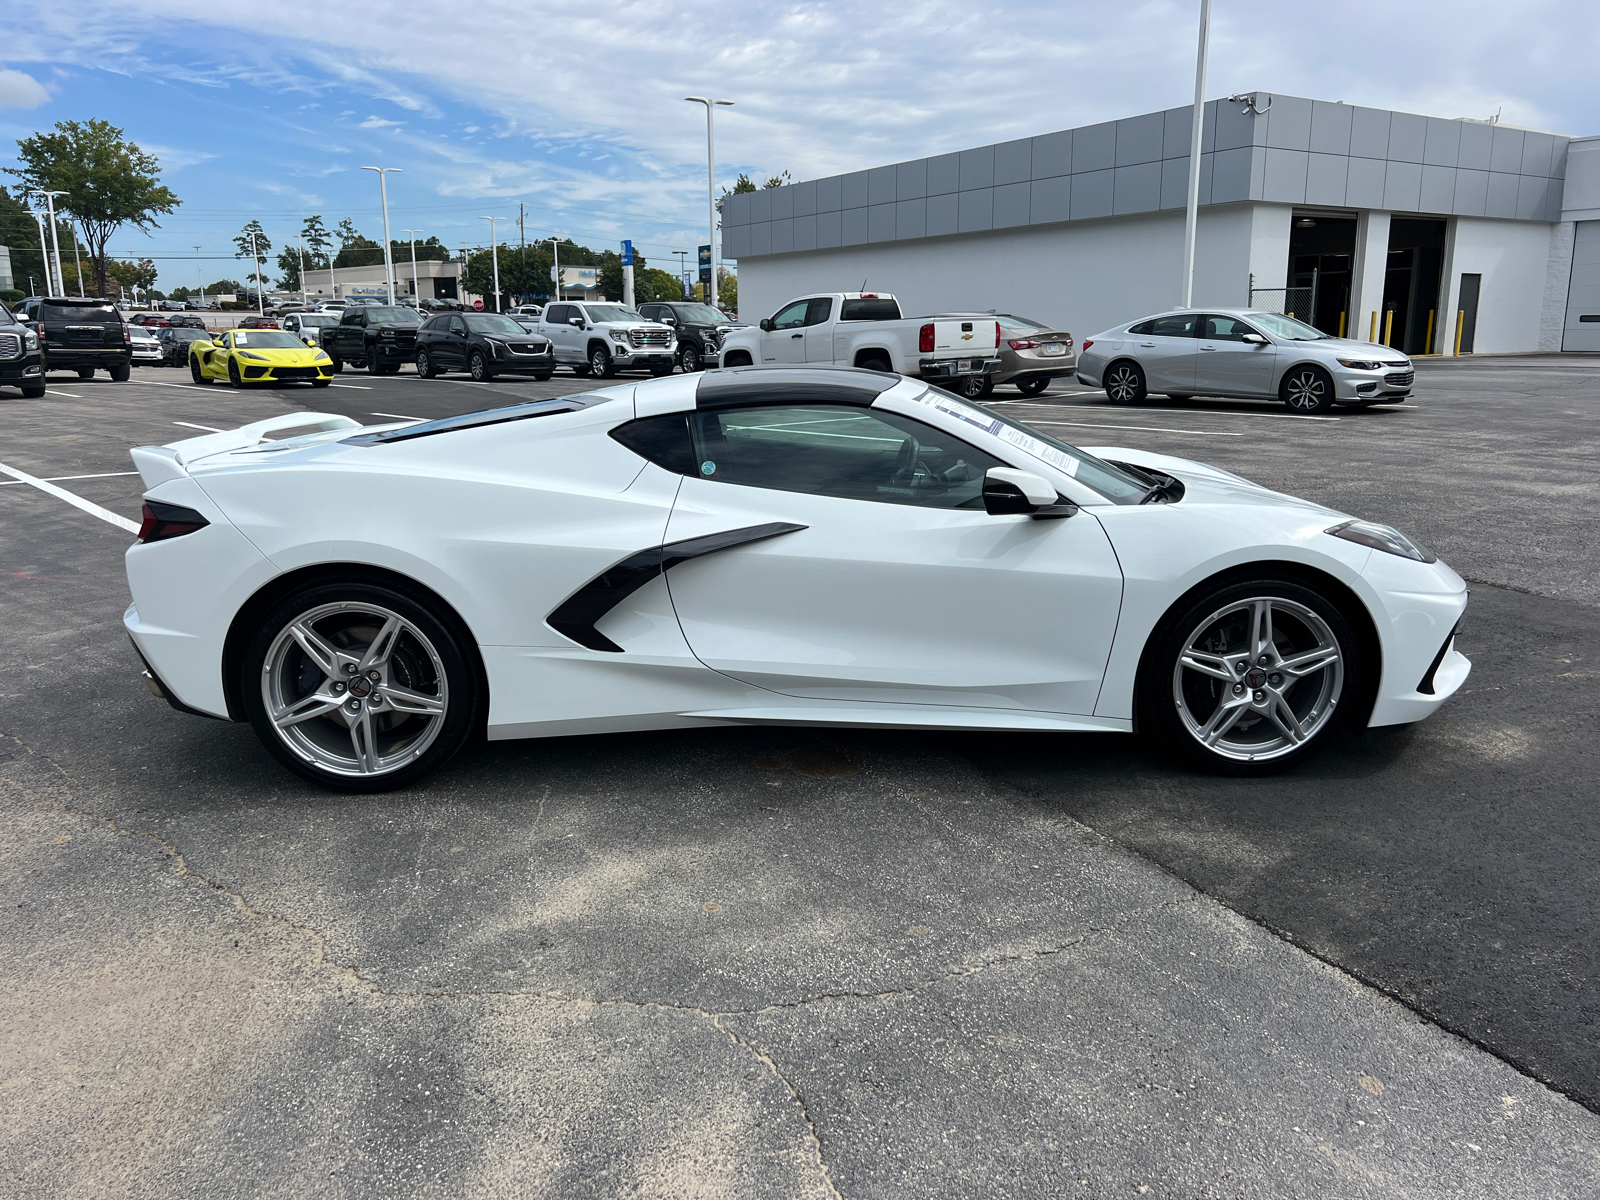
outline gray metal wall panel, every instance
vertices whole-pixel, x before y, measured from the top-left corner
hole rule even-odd
[[[793,209],[795,217],[815,216],[818,210],[817,205],[817,190],[816,181],[808,181],[794,185]]]
[[[1164,130],[1164,121],[1161,113],[1152,113],[1116,121],[1115,165],[1119,167],[1160,161],[1163,152]]]
[[[841,211],[842,207],[842,176],[831,176],[817,181],[817,214]]]
[[[959,193],[958,222],[958,232],[975,232],[993,229],[993,188],[983,187]]]
[[[1033,138],[1031,178],[1041,179],[1070,175],[1073,138],[1072,130],[1067,130]]]
[[[1300,150],[1269,148],[1265,150],[1265,171],[1262,195],[1263,201],[1283,203],[1304,203],[1307,199],[1308,153]],[[1275,101],[1271,112],[1276,113],[1279,101]],[[1309,138],[1309,112],[1307,126],[1307,141]]]
[[[993,182],[996,186],[1027,181],[1032,177],[1031,165],[1033,139],[1027,138],[996,145],[994,149]]]
[[[1313,102],[1299,97],[1274,96],[1266,118],[1268,123],[1267,129],[1266,146],[1271,148],[1306,151],[1310,149],[1313,114]]]
[[[1418,207],[1420,211],[1447,214],[1453,211],[1456,170],[1452,167],[1425,165],[1422,169],[1421,191]]]
[[[927,196],[932,196],[958,192],[960,183],[959,155],[954,153],[928,158],[927,163]]]
[[[1203,110],[1202,144],[1201,151],[1202,155],[1209,154],[1216,150],[1216,145],[1219,114],[1224,105],[1222,101],[1213,100],[1205,103]]]
[[[1391,117],[1388,157],[1391,161],[1419,164],[1423,162],[1427,130],[1427,118],[1413,114],[1394,112]]]
[[[1486,212],[1489,172],[1457,168],[1451,212],[1456,215],[1482,217]]]
[[[1461,122],[1436,118],[1428,118],[1423,160],[1426,165],[1452,167],[1458,164]]]
[[[793,219],[789,218],[774,221],[770,223],[771,235],[771,252],[775,254],[792,252],[794,250]]]
[[[926,237],[926,213],[927,203],[925,199],[916,198],[897,202],[896,209],[896,223],[897,237],[902,239]]]
[[[1524,141],[1520,174],[1545,177],[1550,175],[1551,160],[1557,139],[1552,135],[1533,132],[1529,132],[1524,134]]]
[[[1225,151],[1255,145],[1258,135],[1255,122],[1260,119],[1246,115],[1238,103],[1225,102],[1219,105],[1215,118],[1215,148],[1220,153]]]
[[[866,170],[844,174],[842,182],[842,209],[847,211],[854,208],[863,208],[867,205],[869,192],[868,187],[869,174]]]
[[[1259,201],[1264,198],[1265,186],[1265,153],[1259,148],[1253,148],[1250,157],[1250,178],[1249,199]]]
[[[960,190],[964,192],[980,188],[989,188],[994,183],[994,145],[962,151],[959,155],[959,174]]]
[[[817,249],[835,248],[842,245],[842,214],[838,210],[817,214]]]
[[[1212,157],[1213,169],[1209,203],[1227,203],[1250,199],[1252,148],[1246,146],[1216,152]]]
[[[1575,224],[1573,258],[1564,328],[1563,349],[1569,351],[1600,351],[1600,322],[1579,320],[1583,316],[1600,315],[1600,221],[1582,221]]]
[[[1315,100],[1313,107],[1310,148],[1314,152],[1330,154],[1346,155],[1350,153],[1352,118],[1354,110],[1352,106]]]
[[[1350,146],[1349,152],[1352,156],[1377,159],[1386,159],[1388,152],[1390,119],[1392,114],[1388,111],[1355,106],[1353,110]]]
[[[1113,202],[1113,211],[1118,214],[1153,211],[1160,207],[1161,181],[1161,162],[1154,161],[1116,168],[1114,175]]]
[[[1549,173],[1552,178],[1565,179],[1568,150],[1570,143],[1569,139],[1562,137],[1556,139],[1556,143],[1553,149],[1551,165]]]
[[[869,170],[868,195],[868,202],[872,205],[892,203],[897,199],[896,166],[890,165]]]
[[[896,203],[891,202],[869,206],[867,212],[868,218],[867,237],[868,242],[881,242],[895,240],[897,236],[896,227]]]
[[[1342,207],[1346,205],[1346,185],[1350,159],[1342,154],[1309,153],[1308,160],[1305,201],[1309,204],[1318,204]]]
[[[919,159],[909,162],[898,164],[896,170],[896,200],[923,199],[927,193],[927,159]]]
[[[1523,147],[1523,131],[1495,125],[1492,131],[1491,160],[1490,167],[1492,171],[1510,173],[1520,173]]]
[[[1076,174],[1071,177],[1071,220],[1088,219],[1112,215],[1113,207],[1113,170],[1105,170]]]
[[[771,192],[767,190],[759,190],[752,193],[746,193],[749,204],[749,223],[761,223],[771,220]]]
[[[1379,159],[1351,157],[1347,159],[1348,167],[1345,203],[1347,207],[1382,209],[1383,203],[1386,162]]]
[[[1165,110],[1163,114],[1163,159],[1169,159],[1189,156],[1193,109],[1189,106]]]
[[[992,223],[995,229],[1029,224],[1031,182],[1019,182],[997,186],[992,189],[993,204]]]
[[[1074,174],[1111,168],[1114,164],[1116,127],[1114,122],[1107,122],[1074,130],[1073,145],[1072,170]]]
[[[741,225],[732,227],[725,226],[723,232],[723,254],[725,258],[738,259],[748,254],[749,240],[749,226]]]
[[[770,212],[772,220],[788,220],[794,216],[793,203],[793,189],[789,187],[782,187],[775,189],[767,189],[770,198]]]
[[[771,254],[771,225],[767,222],[758,222],[747,227],[750,237],[750,247],[748,253],[755,256]]]
[[[1418,162],[1391,161],[1386,164],[1385,187],[1382,207],[1391,211],[1418,211],[1419,206],[1422,168]],[[1420,145],[1417,152],[1420,158]]]
[[[817,232],[818,218],[814,215],[798,216],[793,219],[793,235],[794,251],[799,252],[817,250]]]
[[[1541,176],[1524,175],[1519,177],[1519,184],[1516,217],[1526,220],[1544,220],[1550,189],[1554,186],[1559,187],[1560,183]]]
[[[1031,182],[1030,223],[1041,224],[1066,221],[1070,219],[1071,176],[1062,176],[1046,179],[1035,180]]]
[[[1487,171],[1491,167],[1493,127],[1483,123],[1461,122],[1459,126],[1460,134],[1460,144],[1457,165],[1462,168]]]
[[[1490,172],[1487,200],[1484,215],[1490,217],[1515,218],[1520,176],[1502,172]]]
[[[867,237],[867,210],[864,206],[856,208],[847,208],[841,211],[841,244],[845,246],[865,244]]]
[[[1167,159],[1160,164],[1162,169],[1159,204],[1162,209],[1181,208],[1186,207],[1189,163],[1188,156]]]
[[[958,193],[947,193],[929,197],[926,202],[926,236],[939,236],[957,233],[958,227]]]
[[[724,202],[721,214],[722,223],[725,229],[748,224],[748,213],[747,194],[736,194],[727,196]]]

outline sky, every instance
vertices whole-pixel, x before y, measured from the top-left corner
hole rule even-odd
[[[163,179],[184,201],[151,235],[125,229],[110,249],[156,257],[164,288],[240,274],[230,238],[255,217],[280,248],[312,212],[332,228],[346,216],[374,240],[383,234],[374,165],[401,168],[388,178],[391,235],[414,228],[452,245],[487,245],[490,215],[503,242],[515,243],[520,202],[528,239],[558,235],[601,249],[629,237],[653,266],[674,267],[673,250],[693,251],[707,236],[705,108],[682,97],[706,94],[736,102],[717,111],[718,190],[744,170],[760,180],[786,169],[796,181],[1192,103],[1199,0],[858,3],[590,3],[578,8],[497,0],[317,5],[165,0],[157,7],[78,1],[32,8],[0,41],[0,168],[15,166],[15,141],[62,119],[106,118],[161,160]],[[1600,134],[1600,0],[1344,0],[1333,6],[1214,0],[1208,98],[1257,89],[1447,117],[1469,116],[1575,135]]]

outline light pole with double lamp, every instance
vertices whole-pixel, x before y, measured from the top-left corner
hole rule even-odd
[[[479,218],[491,222],[491,246],[494,296],[495,300],[495,312],[500,312],[502,307],[498,268],[496,223],[499,218],[495,216],[483,216]]]
[[[395,304],[395,284],[391,250],[390,231],[386,192],[386,173],[403,173],[402,169],[365,166],[361,169],[376,171],[380,179],[380,193],[384,231],[384,256],[387,303]]]
[[[418,282],[418,270],[415,250],[416,246],[416,236],[422,230],[403,229],[402,232],[409,235],[413,276],[413,299],[420,313],[420,292]]]
[[[54,295],[66,296],[66,292],[60,254],[58,234],[54,212],[53,202],[55,197],[69,194],[63,190],[31,189],[30,194],[42,195],[46,198],[51,244],[51,252],[54,264],[54,282],[48,286]],[[41,239],[41,251],[45,247]]]
[[[717,249],[717,226],[715,200],[715,179],[713,114],[715,105],[731,106],[735,103],[731,100],[696,97],[685,97],[685,101],[702,103],[706,106],[708,157],[708,208],[709,242],[711,249],[710,305],[717,308],[717,271],[719,260]]]
[[[559,238],[552,236],[553,267],[554,297],[558,302],[561,298],[561,287],[559,257]]]
[[[46,218],[44,213],[30,207],[29,211],[35,218],[37,225],[42,267],[46,277],[45,295],[54,294],[54,286],[51,280],[51,275],[45,225]],[[30,275],[30,293],[32,290],[32,279]]]
[[[205,302],[205,293],[203,275],[204,268],[200,256],[201,247],[197,245],[193,247],[196,251],[197,275],[200,285],[200,302],[202,311],[204,310]]]

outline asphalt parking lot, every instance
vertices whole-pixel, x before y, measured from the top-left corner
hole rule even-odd
[[[1,480],[1,915],[0,1174],[6,1194],[271,1196],[1590,1196],[1600,1193],[1600,973],[1592,915],[1600,906],[1600,817],[1594,810],[1600,635],[1600,357],[1519,356],[1420,363],[1416,403],[1307,418],[1243,401],[1108,407],[1102,394],[1058,385],[1037,402],[994,397],[1023,418],[1084,447],[1130,445],[1198,459],[1416,535],[1473,583],[1463,650],[1476,665],[1463,693],[1422,726],[1347,737],[1307,766],[1264,781],[1191,776],[1123,738],[728,729],[491,744],[468,753],[418,789],[368,799],[322,794],[277,769],[246,728],[179,715],[147,694],[121,627],[127,530],[26,483]],[[126,449],[306,407],[371,421],[436,416],[595,386],[564,372],[547,383],[343,375],[329,390],[196,388],[180,371],[138,368],[128,385],[55,376],[43,401],[0,392],[0,462],[135,522],[141,488]]]

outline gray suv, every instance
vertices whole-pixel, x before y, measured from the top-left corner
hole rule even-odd
[[[1414,371],[1408,356],[1379,344],[1332,337],[1290,316],[1247,309],[1209,308],[1174,310],[1109,330],[1082,341],[1078,361],[1078,380],[1092,387],[1103,387],[1113,403],[1137,403],[1153,392],[1184,400],[1196,395],[1277,399],[1301,415],[1325,412],[1337,402],[1363,406],[1404,402],[1413,387]]]

